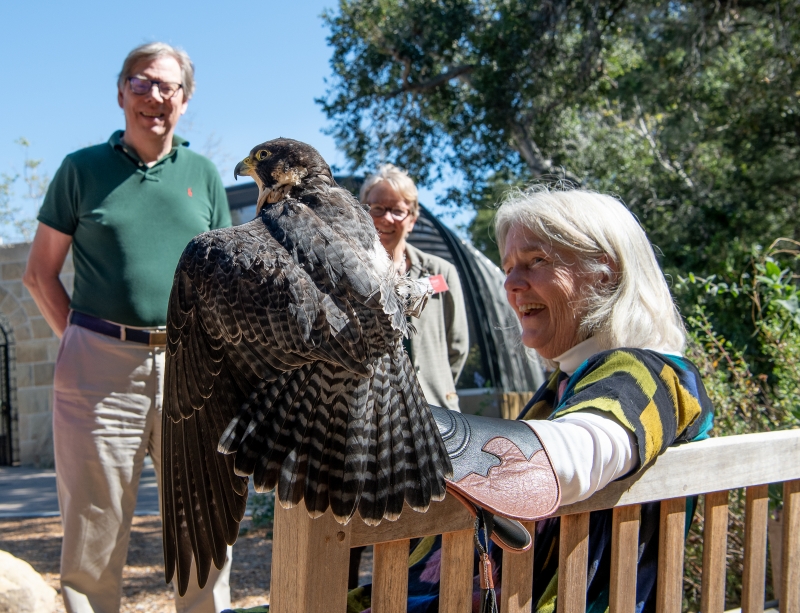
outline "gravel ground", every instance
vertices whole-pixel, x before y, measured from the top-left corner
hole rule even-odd
[[[149,516],[134,516],[127,563],[124,570],[121,613],[174,613],[172,589],[164,581],[160,518]],[[58,573],[62,534],[59,517],[0,520],[0,548],[27,562],[44,577],[45,581],[58,591],[60,586]],[[241,525],[240,536],[234,548],[234,558],[230,579],[233,608],[246,608],[268,603],[272,543],[268,529],[252,529],[249,517]],[[369,577],[372,555],[370,547],[362,557],[360,572],[363,581]],[[56,612],[65,613],[63,602],[58,598]]]

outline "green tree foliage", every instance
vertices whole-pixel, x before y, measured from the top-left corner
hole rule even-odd
[[[615,79],[617,86],[598,99],[594,112],[606,117],[577,128],[572,134],[589,134],[586,146],[576,150],[575,162],[587,185],[619,193],[640,218],[654,242],[663,250],[667,269],[736,276],[748,260],[755,244],[769,243],[776,236],[797,237],[798,197],[800,193],[800,124],[798,56],[800,29],[794,2],[737,3],[717,10],[711,3],[683,4],[683,10],[632,23],[624,33],[632,53],[625,54],[631,69],[621,69]]]
[[[473,181],[501,169],[538,176],[554,170],[548,151],[554,147],[549,136],[560,112],[574,104],[603,76],[601,57],[608,51],[606,33],[612,29],[623,1],[533,2],[528,1],[480,2],[465,0],[342,0],[338,12],[324,14],[332,32],[334,84],[326,99],[320,100],[326,112],[335,122],[332,132],[356,166],[372,165],[383,157],[398,160],[423,182],[436,176],[448,163]]]
[[[698,291],[697,301],[687,317],[693,359],[705,375],[704,379],[716,409],[716,426],[723,434],[736,434],[783,429],[800,425],[800,290],[796,281],[800,272],[800,242],[780,238],[751,263],[750,273],[742,275],[738,283],[717,282],[714,277],[704,279],[693,275],[678,280],[678,290],[691,285]],[[736,343],[714,328],[713,320],[720,319],[720,313],[733,310],[732,302],[742,310],[747,306],[750,314],[750,326],[746,344]]]
[[[331,130],[356,168],[368,168],[385,159],[404,166],[423,183],[433,181],[448,167],[460,172],[466,186],[449,198],[480,210],[493,204],[495,178],[521,184],[540,177],[566,177],[594,189],[617,193],[637,215],[663,253],[667,270],[737,276],[755,244],[776,236],[796,237],[800,180],[799,143],[800,23],[795,3],[788,0],[727,2],[552,1],[518,0],[341,0],[338,11],[324,15],[331,29],[333,81],[321,105],[333,121]],[[487,224],[483,213],[471,229],[476,244],[491,240],[483,233]]]
[[[523,188],[524,184],[516,178],[505,173],[496,173],[490,178],[473,199],[475,203],[476,213],[468,228],[474,246],[482,252],[499,267],[501,263],[501,257],[498,246],[494,237],[493,225],[496,203],[500,202],[513,190]]]
[[[256,493],[251,496],[251,512],[252,526],[255,528],[272,528],[274,521],[275,493],[274,490],[269,492]]]

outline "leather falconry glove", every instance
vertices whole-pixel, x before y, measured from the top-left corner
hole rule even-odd
[[[430,406],[453,467],[453,477],[447,481],[447,492],[457,497],[476,516],[482,514],[492,540],[503,549],[517,552],[527,550],[531,545],[530,533],[517,520],[534,521],[550,515],[558,508],[560,500],[560,486],[548,454],[535,432],[527,424],[517,421],[463,414],[438,407]]]
[[[493,571],[488,549],[488,539],[492,540],[504,550],[515,552],[526,551],[532,544],[531,534],[518,520],[533,521],[551,514],[558,508],[560,500],[560,486],[548,454],[534,430],[522,422],[463,414],[431,405],[431,410],[443,440],[453,468],[453,477],[447,481],[447,491],[465,505],[475,517],[475,543],[479,558],[481,596],[479,608],[480,613],[497,613],[498,608],[492,575]]]

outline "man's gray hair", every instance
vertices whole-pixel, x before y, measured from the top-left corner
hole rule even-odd
[[[419,213],[419,208],[418,191],[413,181],[409,176],[407,172],[392,164],[385,164],[380,166],[375,173],[367,178],[362,185],[359,192],[359,199],[362,203],[366,203],[366,199],[370,191],[378,184],[385,181],[399,194],[406,203],[412,216],[417,217]]]
[[[638,221],[619,200],[610,196],[584,190],[564,188],[552,189],[539,184],[525,190],[513,192],[498,209],[495,219],[495,232],[502,255],[508,234],[513,227],[523,227],[536,239],[551,245],[556,253],[573,255],[582,271],[603,282],[592,283],[585,288],[585,311],[580,328],[581,341],[593,335],[604,349],[624,347],[643,348],[669,352],[681,352],[685,344],[685,329],[651,245]]]
[[[181,71],[181,81],[184,92],[185,100],[189,100],[195,91],[194,66],[188,54],[183,50],[162,42],[152,42],[138,46],[129,53],[124,62],[118,78],[118,89],[122,91],[135,66],[141,62],[150,62],[160,57],[167,56],[173,57],[179,64]]]

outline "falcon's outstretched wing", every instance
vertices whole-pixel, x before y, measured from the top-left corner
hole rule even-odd
[[[370,259],[376,255],[359,243],[357,231],[348,236],[316,215],[307,204],[288,198],[264,210],[259,218],[245,225],[201,234],[187,246],[177,269],[168,312],[168,347],[162,453],[165,571],[168,582],[177,570],[179,591],[185,594],[192,556],[197,562],[199,585],[205,585],[212,560],[218,568],[224,563],[226,545],[235,541],[247,498],[247,475],[253,475],[257,490],[276,489],[281,505],[294,505],[303,499],[311,515],[321,514],[330,506],[339,521],[347,521],[358,510],[366,522],[397,518],[405,500],[419,511],[443,496],[450,464],[400,339],[406,327],[403,298],[391,276],[381,272]],[[355,213],[371,223],[362,209]]]

